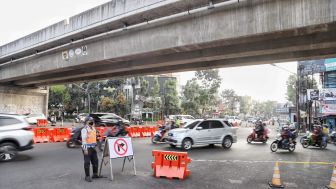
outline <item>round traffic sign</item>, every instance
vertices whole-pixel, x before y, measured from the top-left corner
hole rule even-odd
[[[126,154],[128,150],[128,146],[126,141],[124,139],[120,138],[121,139],[117,139],[114,144],[114,150],[117,155],[122,156]]]

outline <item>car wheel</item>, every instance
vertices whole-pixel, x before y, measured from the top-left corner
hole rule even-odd
[[[5,162],[14,160],[17,156],[17,149],[15,144],[11,143],[2,143],[4,144],[0,144],[0,161]]]
[[[190,150],[192,147],[192,143],[191,139],[187,138],[188,139],[184,139],[182,143],[182,148],[185,150]]]
[[[228,149],[232,146],[232,139],[229,137],[225,137],[222,144],[223,148]]]

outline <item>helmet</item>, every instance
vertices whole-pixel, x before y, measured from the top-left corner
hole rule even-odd
[[[85,116],[84,123],[88,123],[86,122],[90,121],[94,122],[94,119],[92,117],[88,116],[86,118]]]
[[[120,126],[123,125],[123,121],[122,120],[118,120],[116,124]]]

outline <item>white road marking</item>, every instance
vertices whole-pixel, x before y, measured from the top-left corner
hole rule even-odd
[[[284,185],[287,189],[287,187],[290,188],[297,188],[298,187],[296,183],[284,182]]]
[[[228,163],[273,163],[277,162],[281,164],[304,164],[305,166],[308,165],[312,164],[325,165],[331,165],[334,163],[332,162],[305,162],[283,161],[270,161],[264,160],[266,161],[249,160],[208,160],[194,159],[190,159],[194,162],[211,162]]]
[[[244,183],[240,180],[236,180],[228,179],[231,184],[241,184]]]

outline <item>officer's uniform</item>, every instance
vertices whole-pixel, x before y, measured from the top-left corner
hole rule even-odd
[[[93,170],[93,178],[98,178],[98,174],[97,176],[98,170],[98,161],[97,152],[95,148],[97,144],[97,137],[95,128],[87,125],[82,129],[81,133],[82,137],[82,146],[84,158],[84,168],[86,177],[85,180],[90,182],[91,181],[90,174],[90,162],[91,162]],[[88,151],[88,154],[84,154],[85,149],[86,150]]]

